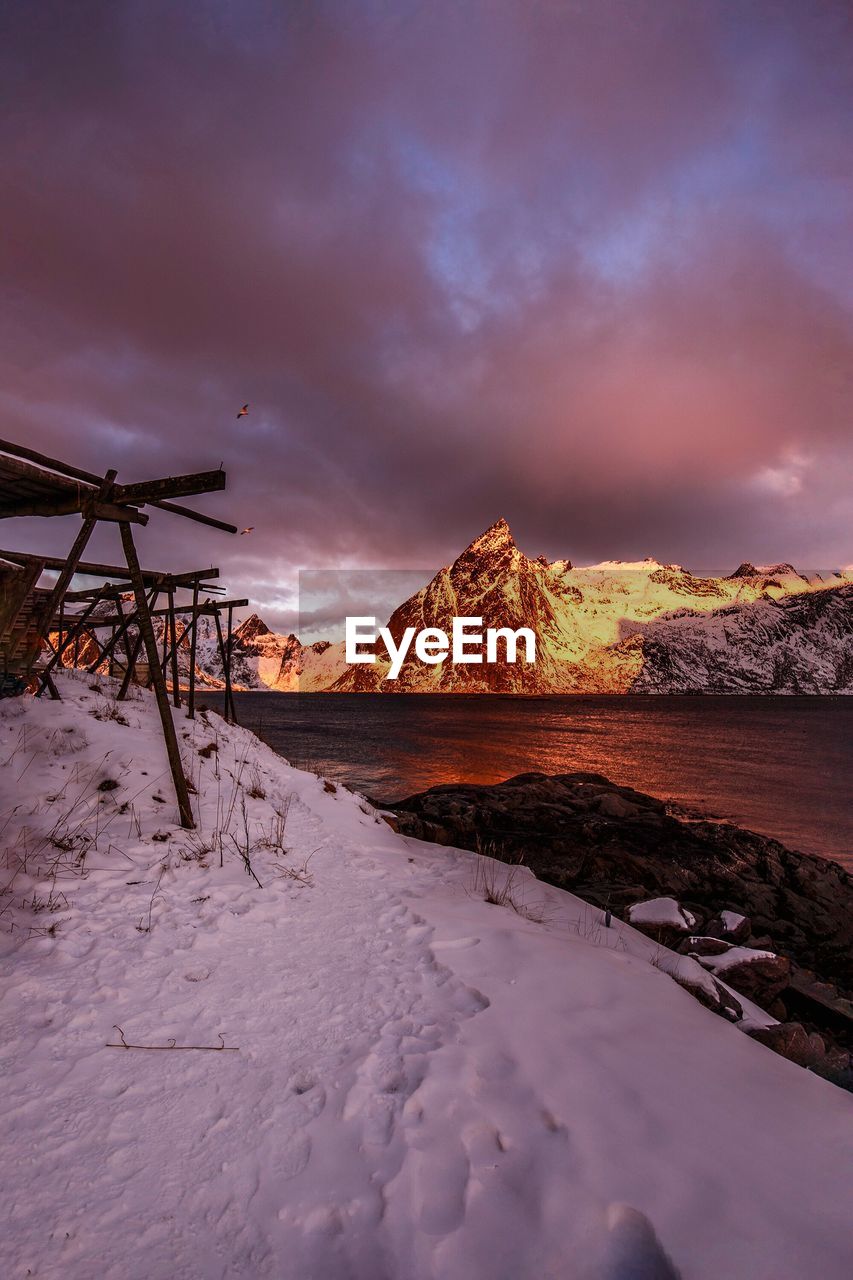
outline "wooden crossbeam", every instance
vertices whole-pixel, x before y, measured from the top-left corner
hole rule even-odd
[[[21,445],[0,439],[0,451],[14,457],[25,459],[57,472],[62,475],[96,486],[101,485],[102,477],[95,474],[82,470]]]
[[[160,500],[152,504],[159,509],[176,514],[194,521],[230,534],[238,534],[238,527],[232,524],[168,501]]]
[[[112,503],[102,503],[94,502],[90,504],[83,504],[81,509],[85,515],[91,512],[96,519],[112,523],[132,522],[143,526],[147,524],[149,519],[148,514],[138,511],[134,506],[123,506]]]
[[[25,499],[9,504],[3,504],[2,512],[3,518],[32,517],[51,517],[80,514],[107,522],[120,523],[132,522],[141,525],[146,525],[150,517],[132,507],[120,507],[110,504],[91,503],[88,499],[61,499],[45,498],[43,499]]]
[[[239,600],[219,600],[203,602],[196,607],[191,604],[179,605],[174,606],[174,614],[191,614],[195,608],[199,615],[211,616],[218,610],[247,607],[249,603],[248,598]],[[116,614],[104,614],[90,619],[90,629],[102,628],[120,624],[123,619]],[[151,617],[168,617],[170,610],[166,608],[149,610]],[[76,614],[65,614],[66,622],[70,625],[74,623],[76,618],[83,616]],[[161,591],[168,590],[164,585],[160,584]],[[94,596],[96,602],[103,597]],[[86,596],[82,600],[88,600],[92,597]],[[72,596],[65,596],[67,601]]]
[[[94,481],[88,480],[82,481],[78,478],[60,474],[46,472],[43,468],[16,457],[2,457],[2,471],[15,477],[27,488],[52,488],[55,494],[65,493],[72,499],[82,496],[93,497],[98,490],[102,481],[102,476]]]
[[[226,482],[225,472],[221,468],[216,470],[164,478],[133,484],[116,486],[115,498],[116,502],[141,504],[223,490]]]
[[[121,491],[136,490],[137,496],[129,495],[125,501],[144,503],[231,534],[239,532],[237,526],[168,501],[169,498],[225,489],[225,474],[221,468],[216,471],[146,482],[133,486],[120,486]],[[65,478],[80,481],[89,486],[98,487],[101,482],[101,477],[21,445],[0,439],[0,452],[14,458],[30,461]],[[167,487],[176,483],[185,484],[192,481],[201,482],[203,487],[172,489],[167,492]],[[35,512],[22,512],[18,514],[66,514],[71,512],[50,512],[42,510]],[[151,486],[161,486],[161,493],[154,492]],[[215,481],[207,482],[204,477],[218,477]],[[141,496],[146,489],[150,496]]]
[[[202,581],[209,578],[214,579],[219,577],[220,569],[213,567],[200,570],[188,571],[177,574],[169,574],[159,571],[140,569],[141,574],[147,585],[153,585],[157,582],[167,581],[176,586],[191,586],[196,579]],[[128,583],[130,579],[126,566],[116,566],[80,560],[76,565],[75,576],[113,577]],[[62,570],[66,564],[66,558],[35,556],[31,554],[0,549],[0,559],[6,559],[16,563],[27,564],[36,560],[42,561],[46,570]]]
[[[92,598],[107,600],[115,600],[124,595],[132,594],[132,585],[129,580],[125,583],[114,584],[105,584],[101,587],[85,589],[66,593],[64,598],[68,602],[87,601]],[[224,594],[224,588],[219,587],[203,582],[199,584],[201,590],[209,594]],[[39,593],[44,593],[44,588],[38,588]]]
[[[21,486],[10,501],[4,488],[0,508],[4,518],[29,516],[46,517],[79,513],[87,517],[111,521],[131,521],[141,524],[147,524],[148,516],[131,507],[120,508],[107,499],[102,487],[97,488],[87,482],[49,473],[20,459],[7,457],[0,460],[0,467],[5,477],[14,476],[16,489]]]

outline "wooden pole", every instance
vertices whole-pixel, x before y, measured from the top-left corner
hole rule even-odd
[[[167,605],[166,612],[163,619],[162,645],[161,666],[164,678],[165,680],[168,663],[168,640],[169,636],[168,615],[168,592],[167,595]]]
[[[233,687],[231,679],[231,668],[233,648],[233,606],[229,604],[228,609],[227,634],[228,689],[231,707],[231,722],[237,724],[236,709],[233,693]]]
[[[128,630],[129,624],[125,619],[124,611],[120,592],[115,595],[115,604],[117,612],[121,619],[121,625],[118,635],[122,640],[122,645],[125,653],[126,661],[126,668],[131,665],[131,643]],[[131,617],[136,616],[132,614]]]
[[[95,663],[89,666],[88,671],[92,674],[104,660],[109,659],[112,671],[115,647],[119,640],[122,640],[126,655],[129,663],[130,655],[129,649],[128,634],[129,629],[136,620],[136,610],[125,616],[122,611],[122,623],[117,627],[113,626],[111,638],[100,651]]]
[[[190,646],[188,695],[188,718],[195,719],[195,670],[197,647],[198,608],[199,586],[197,579],[193,586],[193,599],[192,628]]]
[[[117,695],[117,701],[123,701],[126,699],[130,684],[134,674],[136,663],[142,643],[142,635],[139,629],[133,643],[132,652],[129,653],[128,665],[124,675],[120,689]]]
[[[215,619],[219,651],[222,664],[225,684],[225,716],[226,722],[231,723],[230,716],[231,699],[230,676],[230,670],[228,661],[228,657],[223,639],[221,623],[218,609],[215,612]]]
[[[171,587],[168,594],[169,606],[168,621],[170,637],[171,655],[171,670],[173,693],[173,703],[176,708],[180,708],[181,704],[178,659],[178,647],[174,602],[175,592]]]
[[[44,621],[43,629],[47,629],[57,612],[59,605],[74,574],[97,521],[95,515],[88,515],[84,517],[82,526],[61,571],[41,616]],[[98,500],[103,500],[109,497],[117,472],[110,469],[105,475],[97,495]],[[38,640],[30,648],[26,654],[25,669],[30,669],[38,651]]]
[[[98,600],[94,600],[65,633],[61,644],[58,644],[50,660],[41,675],[41,681],[36,696],[40,696],[45,687],[49,687],[47,678],[52,672],[57,663],[61,663],[61,657],[73,638],[75,650],[74,666],[78,666],[79,652],[79,638],[80,632],[88,618],[96,606]],[[49,630],[49,618],[45,630]]]
[[[164,675],[161,667],[147,600],[130,524],[120,524],[120,531],[122,544],[134,592],[138,616],[138,624],[145,646],[151,675],[179,809],[181,824],[185,829],[191,829],[195,826],[175,728],[169,703]]]

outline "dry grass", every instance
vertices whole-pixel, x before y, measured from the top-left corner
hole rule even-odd
[[[511,909],[517,914],[536,923],[544,923],[546,918],[545,903],[544,899],[534,902],[529,898],[529,890],[532,877],[521,859],[511,863],[503,858],[501,849],[492,841],[482,841],[478,839],[478,849],[469,888],[471,896],[479,898],[490,904]]]

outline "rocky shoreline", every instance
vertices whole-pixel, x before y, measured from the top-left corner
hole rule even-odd
[[[727,966],[726,982],[763,1006],[784,1025],[778,1034],[781,1051],[810,1067],[823,1058],[816,1035],[827,1051],[829,1074],[849,1076],[849,1053],[853,1044],[853,876],[830,860],[792,850],[775,840],[730,824],[674,812],[662,801],[592,773],[553,775],[525,773],[495,785],[445,784],[396,802],[376,802],[395,815],[394,823],[402,833],[436,843],[477,850],[508,861],[524,861],[539,877],[627,920],[637,903],[672,898],[692,921],[682,929],[630,921],[677,950],[702,957],[706,968]]]

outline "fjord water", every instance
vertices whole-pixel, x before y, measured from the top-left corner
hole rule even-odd
[[[308,768],[379,799],[393,800],[450,780],[490,783],[527,771],[555,773],[589,770],[710,816],[727,819],[777,839],[793,848],[834,858],[853,871],[853,697],[634,696],[565,696],[526,698],[512,696],[297,694],[249,692],[235,695],[239,720],[295,765]],[[221,706],[218,696],[204,693],[204,702]]]

